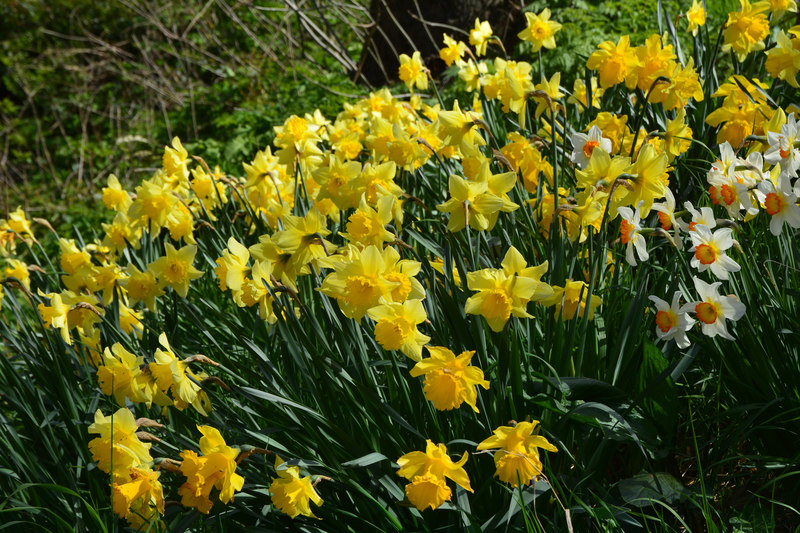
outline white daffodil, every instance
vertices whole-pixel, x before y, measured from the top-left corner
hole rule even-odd
[[[694,246],[688,251],[695,252],[690,264],[701,272],[710,269],[717,278],[728,281],[730,272],[738,272],[742,267],[726,255],[725,250],[731,248],[735,242],[732,236],[732,229],[728,228],[719,229],[712,234],[707,226],[698,224],[690,235]]]
[[[659,212],[658,217],[661,226],[666,232],[670,229],[674,229],[673,242],[678,250],[682,250],[682,240],[680,236],[680,223],[676,220],[675,215],[676,202],[672,193],[668,187],[665,191],[665,200],[663,203],[653,204],[653,209]]]
[[[781,174],[791,178],[797,177],[797,172],[800,167],[800,150],[795,147],[795,143],[798,139],[798,134],[800,134],[800,124],[795,118],[794,113],[790,113],[785,124],[781,128],[780,133],[772,132],[767,132],[767,141],[771,147],[764,154],[764,160],[772,165],[780,164]]]
[[[691,345],[686,332],[692,328],[695,322],[692,318],[689,317],[687,312],[680,307],[680,301],[681,293],[677,290],[673,296],[671,304],[655,296],[648,297],[655,305],[657,310],[655,318],[656,326],[656,333],[659,339],[667,341],[674,339],[678,347],[682,349],[686,348]]]
[[[758,193],[759,199],[764,206],[768,214],[771,215],[770,226],[770,230],[773,235],[780,235],[785,224],[795,228],[800,228],[800,208],[797,204],[797,194],[792,189],[789,177],[785,174],[781,174],[778,179],[778,187],[770,180],[765,180],[760,183],[758,187]]]
[[[592,126],[587,133],[577,132],[573,134],[571,139],[573,147],[573,151],[569,159],[576,164],[580,169],[584,169],[588,164],[594,149],[599,148],[610,154],[612,147],[611,140],[602,136],[602,131],[596,126]]]
[[[761,152],[752,152],[746,159],[736,158],[732,173],[735,182],[749,187],[753,187],[763,180],[769,178],[769,172],[764,171],[765,163]]]
[[[620,229],[620,239],[622,243],[626,245],[626,260],[632,266],[636,266],[637,264],[634,254],[635,249],[640,261],[644,262],[650,258],[646,248],[645,238],[641,233],[642,230],[639,209],[643,202],[640,202],[635,211],[628,207],[619,207],[617,210],[618,214],[622,217]]]
[[[707,180],[710,186],[709,192],[713,203],[723,205],[732,219],[742,219],[741,211],[745,210],[748,215],[754,215],[758,213],[758,207],[753,204],[749,190],[755,183],[751,176],[734,170],[735,166],[729,166],[726,172],[708,171]],[[742,160],[743,165],[758,164],[755,159],[751,162]]]
[[[718,291],[721,282],[708,284],[694,276],[695,288],[700,299],[695,302],[690,302],[681,307],[681,312],[693,312],[701,324],[703,334],[711,337],[720,336],[729,340],[736,340],[727,330],[726,320],[737,321],[744,315],[746,308],[735,296],[721,296]]]
[[[712,175],[719,174],[726,175],[735,163],[736,157],[735,153],[730,143],[726,141],[726,142],[720,145],[719,146],[720,157],[713,164],[707,175],[709,183],[712,179]]]
[[[692,216],[692,222],[686,223],[682,220],[678,220],[681,230],[688,233],[693,231],[697,225],[703,225],[710,229],[716,228],[716,220],[714,216],[712,208],[708,207],[702,207],[698,210],[694,208],[691,202],[688,201],[684,203],[684,207]]]

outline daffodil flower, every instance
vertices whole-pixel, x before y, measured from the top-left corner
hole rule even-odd
[[[694,256],[689,263],[701,273],[709,269],[718,279],[729,280],[729,272],[738,272],[742,267],[724,252],[733,246],[734,242],[732,235],[732,229],[728,228],[719,229],[712,234],[710,229],[704,225],[697,225],[691,233],[691,238],[694,245],[689,251],[694,252]]]
[[[694,276],[694,285],[700,299],[694,302],[689,302],[680,308],[680,312],[692,312],[701,323],[703,334],[712,337],[718,336],[730,340],[736,340],[727,330],[726,321],[729,320],[735,322],[745,315],[746,306],[733,296],[720,296],[718,289],[722,282],[717,282],[709,284]]]
[[[634,211],[627,207],[620,207],[616,210],[622,218],[620,226],[620,239],[622,243],[626,245],[626,260],[632,267],[637,265],[634,255],[634,248],[641,262],[646,262],[649,258],[644,237],[641,232],[642,231],[641,220],[639,210],[640,203]]]
[[[674,340],[679,348],[683,349],[688,347],[690,343],[686,332],[692,328],[695,322],[680,305],[681,292],[677,291],[673,294],[671,305],[656,296],[648,296],[657,308],[655,319],[656,327],[656,334],[658,338],[665,341]]]
[[[580,169],[585,169],[589,163],[595,150],[598,149],[610,155],[612,148],[611,140],[603,136],[602,131],[596,126],[592,126],[587,133],[576,132],[572,134],[571,141],[573,146],[573,150],[570,156],[570,160],[576,164]]]

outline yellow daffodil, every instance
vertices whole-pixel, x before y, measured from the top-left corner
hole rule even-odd
[[[521,422],[513,426],[501,426],[494,430],[494,435],[484,440],[478,445],[477,450],[486,450],[497,449],[494,455],[496,470],[495,476],[514,487],[535,482],[542,474],[542,465],[539,455],[538,448],[557,453],[558,449],[542,436],[532,434],[539,422],[535,420],[531,422]]]
[[[698,2],[697,0],[693,0],[692,6],[686,11],[686,16],[688,23],[687,31],[691,32],[693,36],[697,35],[699,27],[705,25],[706,21],[706,13],[702,2]]]
[[[410,58],[407,54],[400,54],[399,59],[400,63],[399,70],[399,77],[413,93],[415,87],[421,90],[427,90],[428,86],[427,70],[422,62],[419,50],[415,51]]]
[[[60,264],[63,271],[68,275],[72,275],[78,272],[79,269],[91,265],[91,257],[85,249],[78,248],[73,239],[69,239],[59,238],[60,258]]]
[[[537,14],[530,12],[525,12],[527,26],[524,30],[518,33],[518,38],[532,43],[531,52],[538,52],[542,47],[553,50],[556,46],[554,35],[563,27],[560,23],[550,20],[551,13],[549,9],[545,8],[541,13]]]
[[[288,466],[280,457],[276,455],[275,468],[278,477],[273,479],[268,489],[271,495],[273,504],[282,512],[293,518],[301,515],[313,518],[317,518],[311,510],[309,503],[313,502],[317,506],[321,506],[324,502],[315,489],[310,477],[300,477],[299,466]]]
[[[207,377],[204,373],[195,374],[188,365],[190,360],[180,360],[171,349],[165,333],[161,333],[159,337],[159,347],[154,354],[154,361],[148,364],[149,371],[155,380],[159,390],[164,393],[169,390],[172,394],[176,408],[182,410],[191,405],[201,414],[205,416],[211,409],[211,403],[206,392],[202,390],[198,383]],[[203,360],[210,364],[217,364],[210,360]]]
[[[405,301],[401,296],[410,297],[412,292],[419,294],[419,289],[415,290],[410,276],[414,275],[394,269],[398,263],[399,255],[394,248],[388,247],[381,252],[376,246],[369,246],[361,250],[350,247],[349,258],[331,258],[330,262],[335,271],[325,278],[319,291],[336,299],[345,316],[360,321],[369,309],[380,304],[382,298],[392,301]],[[401,291],[394,297],[392,291]],[[420,270],[417,263],[416,271]]]
[[[196,426],[203,435],[199,443],[203,456],[198,456],[194,451],[184,450],[181,454],[182,459],[181,471],[187,478],[186,482],[179,488],[178,493],[182,498],[181,502],[184,506],[193,507],[204,514],[208,514],[213,504],[210,498],[211,489],[216,487],[219,491],[218,499],[223,503],[227,503],[233,499],[235,493],[242,489],[244,482],[244,478],[235,472],[237,464],[236,459],[239,454],[239,449],[228,446],[218,430],[210,426]]]
[[[583,317],[588,310],[588,319],[593,321],[595,308],[602,304],[602,298],[588,293],[589,286],[582,281],[567,280],[564,287],[556,286],[551,286],[554,292],[552,297],[545,299],[541,303],[546,306],[555,305],[555,316],[560,316],[562,321],[569,321],[577,316]]]
[[[486,51],[488,42],[493,35],[493,31],[488,21],[481,21],[476,17],[474,28],[469,32],[469,43],[475,47],[475,53],[478,57],[486,55]]]
[[[70,329],[67,317],[70,306],[63,301],[60,294],[56,293],[46,295],[50,300],[49,305],[40,302],[37,307],[42,320],[46,328],[50,328],[59,329],[63,340],[67,344],[72,344],[70,333]]]
[[[477,399],[477,386],[489,389],[489,382],[484,379],[483,370],[470,365],[471,358],[475,355],[475,351],[466,351],[457,356],[449,349],[442,347],[435,347],[427,346],[430,357],[419,361],[410,371],[412,377],[425,376],[424,393],[427,399],[432,402],[435,408],[439,410],[449,410],[460,407],[462,403],[467,403],[475,412],[479,411],[476,405]]]
[[[416,327],[427,320],[427,315],[420,300],[408,300],[402,303],[391,302],[376,306],[368,310],[369,317],[376,322],[374,331],[375,339],[385,350],[398,350],[415,361],[420,361],[422,357],[422,348],[431,338],[423,334]]]
[[[747,0],[739,0],[741,10],[734,12],[730,12],[723,31],[723,45],[721,49],[724,52],[733,51],[740,62],[744,62],[748,54],[753,51],[763,50],[765,46],[764,40],[769,34],[769,22],[765,14],[769,8],[769,4],[765,2],[759,2],[752,4]]]
[[[239,291],[246,277],[250,272],[249,261],[250,254],[248,249],[233,237],[230,237],[227,242],[228,248],[224,250],[221,257],[216,260],[217,266],[215,270],[219,283],[219,287],[222,292],[229,288],[234,292]]]
[[[457,41],[445,33],[443,36],[444,48],[440,49],[439,56],[445,63],[448,67],[461,60],[466,50],[466,44],[461,41]]]
[[[147,388],[146,384],[150,380],[150,376],[142,373],[140,368],[144,360],[142,356],[138,357],[127,350],[119,343],[115,343],[110,350],[107,346],[102,354],[102,365],[97,368],[97,377],[101,391],[108,396],[113,395],[117,403],[121,405],[125,405],[125,399],[129,398],[134,403],[148,401]]]
[[[30,274],[28,270],[28,265],[23,261],[16,259],[7,259],[5,267],[2,272],[0,279],[6,279],[13,278],[20,282],[25,288],[30,289]]]
[[[138,427],[133,414],[129,409],[122,407],[110,416],[104,416],[100,409],[96,411],[94,421],[88,428],[88,433],[100,435],[88,443],[93,459],[101,470],[112,475],[113,480],[128,479],[132,468],[146,467],[153,461],[149,451],[152,444],[142,442],[137,435]]]
[[[458,462],[453,462],[447,454],[447,447],[443,444],[436,445],[430,440],[426,440],[426,452],[416,451],[404,455],[397,460],[399,467],[397,474],[412,482],[406,485],[405,492],[408,499],[420,512],[428,508],[435,509],[445,502],[450,500],[452,492],[446,483],[446,479],[450,479],[468,491],[473,492],[467,474],[463,467],[469,457],[466,451]]]
[[[465,83],[467,91],[471,92],[480,90],[481,84],[482,76],[487,74],[488,68],[484,62],[479,62],[476,64],[471,58],[467,62],[461,65],[458,74],[460,79]]]
[[[130,524],[137,529],[157,516],[152,516],[156,513],[163,515],[164,511],[164,501],[163,488],[159,480],[160,472],[141,468],[131,468],[129,474],[130,479],[125,482],[114,482],[112,486],[113,498],[113,508],[115,513],[123,518],[127,519]]]
[[[630,47],[630,39],[628,35],[623,35],[616,44],[610,41],[605,41],[598,46],[598,50],[592,53],[588,59],[586,65],[588,69],[597,71],[601,87],[606,89],[624,81],[629,90],[636,86],[635,69],[640,65],[635,50]]]
[[[527,267],[525,261],[515,248],[511,246],[504,259],[501,269],[485,269],[467,274],[468,289],[479,292],[467,300],[465,310],[467,314],[476,314],[484,316],[491,329],[496,332],[501,331],[511,316],[531,318],[526,309],[527,303],[532,300],[540,301],[552,296],[552,289],[546,284],[541,282],[540,278],[547,269],[547,262],[537,267]]]
[[[123,189],[117,177],[113,174],[111,174],[108,179],[108,186],[102,190],[102,200],[106,207],[114,210],[118,212],[127,212],[132,202],[129,193]]]
[[[153,238],[158,234],[162,227],[167,226],[167,219],[178,200],[171,190],[154,180],[144,180],[141,185],[136,188],[136,199],[129,208],[127,214],[130,220],[137,225],[148,230]]]
[[[166,254],[148,265],[148,270],[152,272],[159,278],[160,286],[170,286],[183,298],[187,297],[190,281],[200,278],[204,273],[193,266],[194,259],[197,251],[197,245],[186,245],[177,251],[168,241],[165,245]]]
[[[127,277],[121,278],[120,285],[126,289],[130,305],[134,305],[141,300],[150,311],[155,311],[155,298],[165,293],[159,285],[155,275],[151,270],[147,269],[143,272],[138,269],[135,265],[130,264],[126,267]]]
[[[775,47],[766,51],[767,59],[765,63],[766,70],[773,78],[784,80],[793,87],[800,88],[797,79],[797,74],[800,69],[800,42],[796,39],[790,39],[783,30],[780,30],[777,36],[777,43]]]

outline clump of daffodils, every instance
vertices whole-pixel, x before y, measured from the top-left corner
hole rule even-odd
[[[182,450],[180,461],[153,459],[151,439],[126,405],[141,404],[169,416],[207,417],[213,412],[207,387],[222,380],[201,370],[220,366],[201,354],[185,356],[180,341],[155,328],[207,290],[220,291],[229,311],[250,313],[269,333],[324,306],[360,335],[379,365],[408,369],[413,385],[442,417],[457,416],[475,424],[479,401],[496,394],[499,366],[482,349],[454,351],[444,346],[442,314],[464,319],[494,341],[521,324],[532,328],[574,320],[586,326],[617,287],[604,283],[600,272],[628,273],[639,268],[646,283],[655,260],[687,263],[689,274],[664,296],[651,295],[647,326],[657,339],[685,351],[699,335],[732,341],[749,304],[734,293],[747,256],[740,243],[743,226],[761,219],[775,238],[793,238],[800,227],[800,125],[797,106],[780,107],[769,93],[778,84],[797,88],[800,69],[800,29],[775,26],[795,2],[740,2],[721,29],[721,48],[739,62],[762,61],[770,79],[733,74],[708,95],[693,59],[681,61],[679,45],[658,34],[636,44],[628,35],[598,44],[586,62],[586,76],[562,88],[562,72],[544,73],[530,56],[555,48],[560,25],[549,10],[526,13],[524,57],[485,58],[500,42],[487,21],[476,20],[465,43],[445,34],[440,56],[475,99],[450,105],[421,99],[433,82],[419,52],[401,56],[397,75],[413,95],[402,100],[383,88],[347,105],[333,118],[316,111],[289,117],[274,129],[275,141],[229,175],[191,156],[177,136],[164,149],[161,167],[129,191],[111,174],[100,196],[110,218],[94,243],[59,236],[56,287],[47,286],[34,274],[44,270],[17,257],[24,244],[36,243],[31,222],[20,207],[0,220],[0,307],[6,291],[19,289],[29,296],[50,340],[72,348],[95,374],[99,391],[122,407],[111,415],[96,412],[88,447],[99,468],[111,476],[112,508],[134,528],[158,528],[165,509],[161,473],[181,474],[180,503],[208,515],[216,503],[228,504],[244,487],[243,453],[211,425],[197,424],[200,451]],[[472,493],[465,452],[454,462],[444,445],[427,440],[425,451],[411,451],[397,460],[407,499],[417,510],[437,509],[452,499],[454,485]],[[496,478],[516,488],[545,478],[540,450],[557,452],[533,420],[497,427],[475,450],[493,453]],[[276,456],[273,477],[264,479],[274,508],[292,518],[315,517],[310,506],[323,504],[314,478]],[[713,159],[697,175],[709,200],[687,197],[686,177],[678,171],[697,145],[696,104],[709,98],[705,126],[714,128]],[[687,33],[705,32],[706,11],[694,0],[685,15]],[[447,310],[435,308],[439,290],[456,303]],[[423,254],[408,237],[430,232]],[[548,257],[548,246],[565,251],[565,257]],[[621,95],[625,106],[607,105]],[[605,249],[592,257],[592,245]],[[143,348],[149,336],[155,350]]]

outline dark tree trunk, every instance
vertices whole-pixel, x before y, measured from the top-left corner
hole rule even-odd
[[[398,55],[402,53],[410,54],[416,50],[420,51],[425,64],[436,77],[446,67],[438,57],[438,50],[443,47],[443,34],[448,33],[451,37],[468,43],[468,34],[457,31],[456,28],[467,32],[474,27],[475,19],[488,20],[495,34],[508,46],[513,46],[517,34],[524,25],[524,18],[521,14],[521,4],[518,0],[371,0],[371,14],[375,23],[367,37],[360,61],[360,72],[372,85],[382,85],[396,80],[399,64]]]

